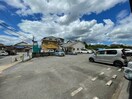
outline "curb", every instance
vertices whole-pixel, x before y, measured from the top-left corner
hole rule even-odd
[[[128,99],[129,96],[127,92],[128,82],[124,77],[121,81],[121,82],[118,87],[114,94],[113,95],[111,99]],[[127,86],[126,87],[126,85],[127,85]]]
[[[119,96],[121,92],[122,88],[124,84],[124,77],[121,81],[121,82],[118,87],[114,94],[113,95],[111,99],[119,99]]]

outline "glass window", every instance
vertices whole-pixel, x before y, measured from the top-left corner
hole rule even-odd
[[[128,56],[132,56],[132,52],[126,52],[126,54],[124,55]]]
[[[117,51],[115,50],[108,50],[107,49],[106,54],[117,54]]]
[[[101,54],[105,54],[105,51],[99,51],[96,53]]]

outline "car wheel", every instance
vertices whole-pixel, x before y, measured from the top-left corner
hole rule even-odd
[[[114,64],[114,66],[119,67],[123,67],[123,63],[120,61],[115,61]]]
[[[94,62],[94,59],[93,58],[89,58],[90,63],[91,62]]]

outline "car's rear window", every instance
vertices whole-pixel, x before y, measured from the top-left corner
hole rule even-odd
[[[117,54],[117,51],[115,50],[107,50],[106,53],[107,54],[111,55],[116,54]]]
[[[126,52],[125,55],[128,56],[132,56],[132,52]]]

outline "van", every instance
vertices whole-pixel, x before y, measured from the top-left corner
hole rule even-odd
[[[125,55],[125,50],[123,49],[101,49],[103,50],[99,50],[91,55],[89,58],[89,61],[92,62],[98,62],[112,64],[116,66],[121,67],[125,65],[127,65],[127,59]]]

